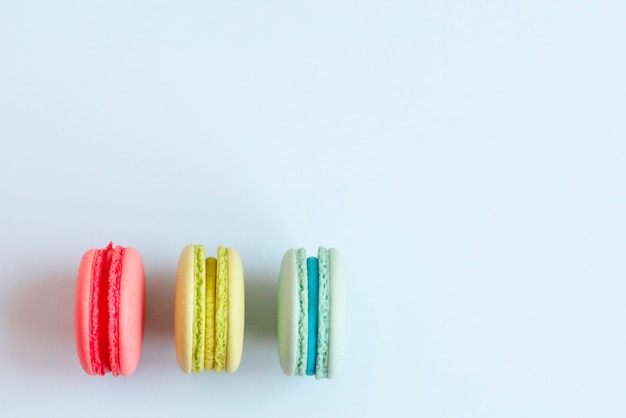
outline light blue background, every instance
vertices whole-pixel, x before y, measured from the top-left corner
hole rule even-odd
[[[487,1],[221,2],[54,2],[6,1],[0,4],[0,379],[1,416],[222,416],[626,417],[626,168],[626,1]],[[301,245],[313,252],[319,244],[342,249],[348,274],[349,313],[347,358],[336,381],[284,377],[278,363],[275,339],[275,291],[277,271],[284,250]],[[177,369],[173,346],[173,279],[179,252],[189,242],[237,247],[243,258],[247,282],[247,322],[244,358],[237,374],[187,376]],[[75,356],[72,322],[74,277],[82,252],[112,241],[139,249],[146,265],[148,297],[144,353],[137,372],[129,378],[95,378],[84,375]]]

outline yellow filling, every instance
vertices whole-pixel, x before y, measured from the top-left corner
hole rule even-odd
[[[211,370],[214,368],[215,356],[215,307],[216,287],[217,259],[212,257],[211,257],[206,259],[206,292],[205,321],[205,343],[204,364],[205,370]]]

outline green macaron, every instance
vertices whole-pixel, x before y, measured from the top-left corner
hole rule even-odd
[[[345,296],[343,276],[343,268],[340,255],[336,249],[319,247],[317,257],[307,257],[304,248],[288,250],[283,257],[279,278],[278,305],[278,336],[279,358],[282,369],[287,376],[298,375],[314,375],[319,379],[334,377],[339,369],[343,355],[345,314]]]

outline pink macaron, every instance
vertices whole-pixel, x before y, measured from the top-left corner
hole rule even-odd
[[[134,248],[114,247],[111,242],[105,249],[90,249],[82,257],[78,272],[75,297],[75,334],[77,351],[80,363],[85,372],[90,375],[103,375],[110,372],[115,376],[132,374],[138,365],[142,351],[145,305],[145,279],[143,263],[140,254]]]

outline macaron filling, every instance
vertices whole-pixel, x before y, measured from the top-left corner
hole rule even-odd
[[[308,341],[307,364],[306,375],[311,376],[315,375],[317,350],[318,316],[319,284],[319,273],[318,258],[314,257],[308,257],[307,262],[308,294]]]
[[[215,334],[216,290],[217,259],[213,257],[206,258],[206,294],[205,317],[205,344],[204,365],[205,369],[210,371],[214,368],[215,350]]]
[[[90,333],[89,346],[92,371],[97,375],[103,375],[110,370],[114,376],[120,375],[119,348],[119,316],[120,284],[124,252],[124,248],[119,246],[114,249],[111,242],[105,249],[95,251],[91,281],[90,315],[89,328]]]

